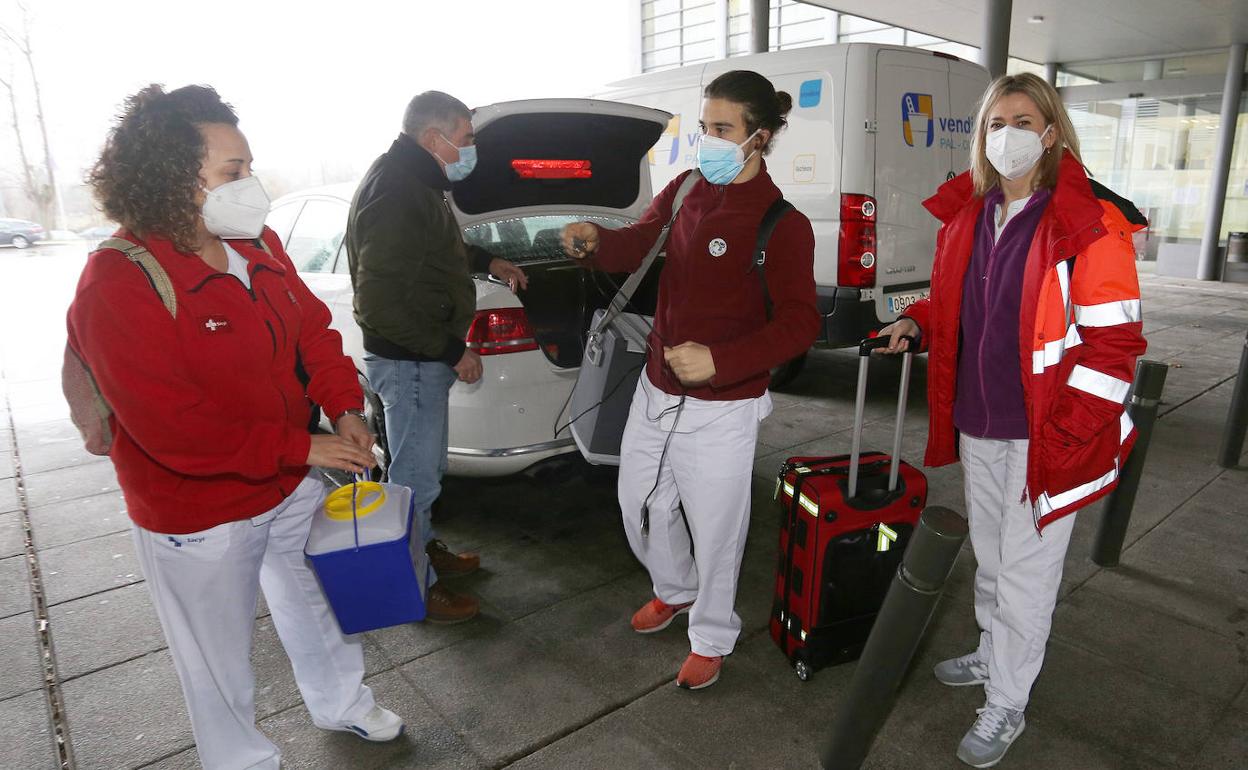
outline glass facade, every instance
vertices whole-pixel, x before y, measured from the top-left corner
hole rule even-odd
[[[641,0],[642,20],[642,71],[647,72],[683,66],[715,58],[717,51],[722,50],[730,57],[750,53],[750,0]],[[974,62],[979,56],[979,48],[918,32],[792,0],[770,0],[769,21],[769,51],[782,50],[834,43],[867,42],[910,46],[951,54]],[[1043,75],[1043,65],[1011,57],[1008,72],[1032,71]]]
[[[1066,103],[1078,135],[1085,164],[1100,182],[1133,201],[1151,222],[1139,257],[1155,260],[1159,246],[1164,242],[1199,243],[1212,204],[1210,192],[1222,97],[1220,92],[1161,99],[1131,98]],[[1248,99],[1241,99],[1221,236],[1224,240],[1229,232],[1248,231]]]

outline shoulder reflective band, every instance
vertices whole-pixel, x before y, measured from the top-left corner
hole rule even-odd
[[[803,493],[799,495],[799,504],[810,514],[817,517],[819,514],[819,505]],[[794,486],[786,482],[783,485],[785,493],[792,497],[794,490]]]
[[[892,543],[897,541],[898,536],[896,532],[884,523],[880,523],[878,527],[877,552],[889,551]]]

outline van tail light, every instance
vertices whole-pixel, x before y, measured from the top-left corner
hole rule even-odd
[[[857,194],[842,194],[840,208],[839,252],[838,263],[838,285],[849,287],[869,288],[876,286],[876,254],[877,250],[876,229],[876,202],[872,196]]]
[[[477,311],[469,329],[466,341],[467,347],[482,356],[538,350],[538,346],[533,329],[523,308],[503,308]]]

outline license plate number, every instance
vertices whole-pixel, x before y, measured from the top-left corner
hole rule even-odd
[[[929,291],[921,291],[910,293],[887,296],[888,304],[888,309],[890,313],[897,314],[901,313],[913,304],[919,300],[928,297]]]

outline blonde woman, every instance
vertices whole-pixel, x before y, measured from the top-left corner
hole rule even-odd
[[[936,665],[935,676],[949,686],[985,685],[987,699],[957,750],[958,758],[975,768],[996,765],[1024,728],[1029,692],[1041,668],[1075,512],[1110,491],[1136,435],[1122,405],[1132,381],[1135,358],[1145,350],[1131,233],[1144,222],[1132,205],[1090,181],[1080,161],[1077,136],[1056,91],[1041,78],[1026,73],[994,80],[982,99],[972,143],[971,170],[943,185],[924,205],[943,223],[937,241],[931,296],[880,333],[891,335],[890,353],[907,348],[903,335],[918,335],[919,349],[929,352],[928,387],[930,426],[925,464],[936,466],[962,461],[971,540],[976,559],[975,616],[981,631],[977,650]]]

